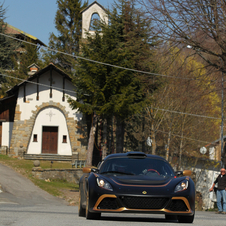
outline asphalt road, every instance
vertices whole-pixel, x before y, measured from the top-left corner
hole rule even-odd
[[[0,226],[70,226],[74,225],[79,226],[89,225],[96,226],[108,226],[123,225],[128,226],[132,225],[136,226],[157,225],[161,226],[170,225],[190,225],[188,224],[178,224],[177,221],[166,221],[163,215],[133,214],[102,214],[101,220],[87,220],[82,217],[78,217],[78,208],[75,206],[68,206],[66,202],[50,195],[36,186],[30,181],[6,166],[0,165],[0,184],[3,186],[0,189]],[[211,212],[197,211],[193,225],[206,226],[226,226],[226,215],[221,215]]]

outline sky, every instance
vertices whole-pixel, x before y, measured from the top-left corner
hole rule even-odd
[[[56,0],[0,0],[0,5],[4,1],[3,8],[7,8],[5,16],[6,17],[5,22],[29,34],[34,36],[40,40],[48,46],[49,41],[49,37],[51,32],[57,34],[55,27],[54,21],[57,9],[57,5]],[[97,0],[98,3],[107,8],[115,1],[112,0]],[[90,5],[94,0],[89,0]]]

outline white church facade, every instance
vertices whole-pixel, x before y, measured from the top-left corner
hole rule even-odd
[[[82,118],[82,114],[77,111],[72,109],[67,101],[67,97],[75,98],[75,88],[69,76],[52,64],[51,64],[41,70],[36,72],[25,81],[15,86],[7,92],[9,96],[16,96],[16,103],[14,113],[14,118],[13,122],[1,122],[2,126],[2,134],[6,134],[2,138],[2,146],[10,144],[9,147],[9,154],[18,155],[20,150],[23,150],[26,155],[35,155],[46,154],[71,156],[73,151],[79,152],[81,158],[85,158],[85,156],[87,145],[87,139],[84,135],[86,126]]]

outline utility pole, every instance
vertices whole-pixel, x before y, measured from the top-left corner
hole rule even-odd
[[[222,113],[221,118],[221,165],[223,169],[224,166],[223,160],[222,158],[223,154],[224,142],[223,135],[224,117],[224,74],[222,70],[222,91],[221,106],[221,115]],[[220,57],[221,61],[223,60]]]
[[[222,72],[221,91],[222,92],[221,95],[221,134],[220,138],[221,146],[221,167],[224,168],[224,164],[222,156],[223,156],[224,141],[223,134],[223,130],[224,122],[223,124],[224,118],[224,75],[223,71],[224,67],[224,63],[221,57],[219,57],[221,62],[222,67],[220,68],[222,68]]]

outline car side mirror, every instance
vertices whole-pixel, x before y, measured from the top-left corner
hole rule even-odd
[[[83,173],[90,173],[91,171],[91,167],[84,167],[83,169]]]
[[[184,170],[183,173],[184,176],[191,176],[192,172],[191,170]]]
[[[92,172],[97,173],[100,171],[98,169],[89,167],[84,167],[83,169],[83,173],[89,173]]]
[[[183,174],[183,171],[176,171],[175,173],[177,177],[180,176],[184,175]]]
[[[98,173],[100,171],[96,168],[91,168],[91,172]]]
[[[189,176],[193,173],[192,172],[191,170],[185,170],[183,171],[176,171],[175,173],[177,177],[180,176]]]

